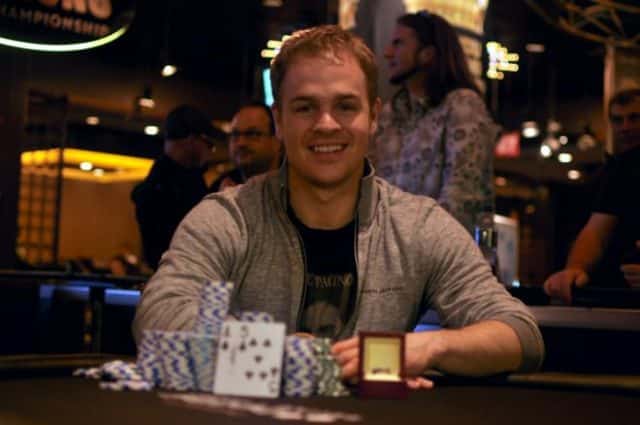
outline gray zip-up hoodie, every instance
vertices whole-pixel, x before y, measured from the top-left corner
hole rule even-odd
[[[429,308],[437,310],[443,327],[458,328],[483,320],[498,320],[512,327],[519,337],[523,351],[522,371],[535,370],[540,366],[544,355],[543,342],[534,318],[520,301],[510,296],[503,286],[498,283],[474,242],[461,225],[430,198],[406,193],[375,176],[369,166],[369,173],[362,179],[357,210],[357,295],[354,313],[339,338],[347,338],[362,330],[389,331],[411,331],[422,314]],[[286,323],[289,332],[295,331],[299,323],[304,289],[304,252],[296,229],[287,216],[286,164],[280,171],[256,177],[244,185],[205,197],[186,217],[177,229],[169,249],[163,256],[158,270],[145,287],[134,321],[134,336],[139,341],[143,329],[189,330],[193,326],[197,313],[200,287],[208,280],[227,280],[235,283],[231,309],[269,312],[278,321]]]

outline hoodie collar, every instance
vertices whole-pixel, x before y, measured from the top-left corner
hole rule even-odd
[[[358,225],[363,228],[367,228],[371,223],[375,214],[375,209],[379,195],[375,181],[375,169],[369,160],[365,157],[365,167],[363,177],[361,178],[357,206],[357,211]],[[288,205],[288,162],[286,156],[277,174],[271,176],[269,183],[272,193],[276,194],[279,208],[286,214]]]

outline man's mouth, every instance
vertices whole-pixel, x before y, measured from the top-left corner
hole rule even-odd
[[[347,144],[332,144],[328,145],[314,145],[310,146],[310,148],[313,152],[318,153],[332,153],[342,151],[346,148]]]

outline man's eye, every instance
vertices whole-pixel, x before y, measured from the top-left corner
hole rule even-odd
[[[338,105],[339,109],[343,111],[355,111],[359,108],[358,107],[356,104],[352,103],[342,103]]]
[[[300,113],[303,113],[311,111],[311,106],[309,105],[297,105],[293,107],[294,112]]]

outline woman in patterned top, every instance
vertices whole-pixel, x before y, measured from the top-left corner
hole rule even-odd
[[[385,50],[385,56],[388,61],[391,83],[401,85],[400,89],[384,107],[379,120],[379,128],[371,147],[370,155],[376,166],[379,175],[408,192],[430,196],[436,200],[471,232],[478,213],[494,210],[493,165],[493,150],[499,127],[494,124],[470,72],[461,46],[454,30],[443,17],[423,11],[415,14],[407,14],[399,17],[390,44]]]

